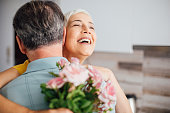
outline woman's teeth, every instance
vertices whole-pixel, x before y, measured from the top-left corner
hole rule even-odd
[[[87,43],[90,44],[90,40],[88,39],[82,39],[77,42],[83,43]]]

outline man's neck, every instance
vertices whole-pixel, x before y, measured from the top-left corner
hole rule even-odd
[[[32,61],[43,58],[54,57],[62,57],[62,45],[60,44],[54,44],[56,45],[44,46],[39,48],[35,50],[28,51],[26,54],[28,57],[30,61]]]

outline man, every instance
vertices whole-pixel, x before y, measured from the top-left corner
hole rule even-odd
[[[22,6],[17,12],[14,18],[13,23],[14,29],[17,34],[16,38],[21,52],[24,54],[26,54],[30,62],[25,73],[16,79],[11,82],[1,89],[1,92],[6,98],[0,95],[0,113],[71,113],[71,111],[67,109],[63,108],[58,109],[54,110],[42,110],[44,109],[48,109],[48,106],[44,99],[44,95],[41,94],[40,83],[44,83],[53,78],[54,77],[47,72],[53,72],[58,73],[59,71],[56,66],[56,62],[63,58],[62,53],[63,37],[65,37],[64,16],[61,11],[59,7],[54,3],[50,1],[31,1]],[[41,111],[34,111],[39,110]]]

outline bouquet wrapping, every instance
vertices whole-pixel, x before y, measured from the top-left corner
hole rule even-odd
[[[52,72],[49,73],[57,77],[52,79],[46,83],[42,83],[41,86],[42,92],[45,96],[45,100],[49,103],[49,108],[67,108],[71,110],[76,113],[89,113],[96,112],[105,113],[114,109],[116,99],[114,86],[112,85],[111,81],[105,81],[102,79],[102,75],[95,69],[91,66],[89,66],[86,68],[83,66],[79,64],[79,60],[76,58],[71,58],[71,63],[68,62],[64,60],[63,59],[56,63],[60,71],[58,75]]]

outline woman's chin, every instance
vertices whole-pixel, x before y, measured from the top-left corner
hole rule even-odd
[[[81,52],[79,53],[85,56],[91,56],[91,54],[92,54],[94,50],[94,46],[80,46],[78,51]]]
[[[88,57],[92,55],[93,51],[85,50],[83,50],[79,52],[79,56],[80,55]]]

